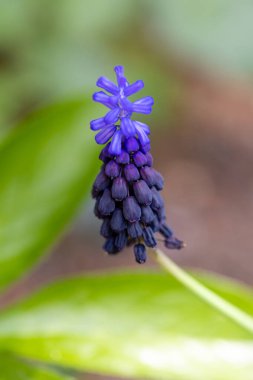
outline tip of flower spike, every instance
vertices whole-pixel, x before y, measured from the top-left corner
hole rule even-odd
[[[124,141],[131,137],[135,137],[144,153],[148,152],[150,148],[148,136],[150,132],[149,127],[145,124],[132,119],[132,112],[143,113],[151,113],[153,102],[153,98],[149,96],[144,97],[131,103],[128,97],[142,89],[144,85],[142,79],[129,84],[124,74],[124,67],[121,65],[116,65],[114,69],[117,79],[117,84],[114,83],[109,79],[103,76],[99,77],[96,85],[106,91],[98,91],[93,96],[93,100],[102,104],[111,110],[105,116],[92,121],[90,125],[93,131],[100,131],[95,138],[98,144],[103,144],[111,140],[110,154],[118,156],[124,148]],[[113,131],[111,126],[114,124],[115,128]]]
[[[122,75],[120,76],[124,75],[124,67],[121,65],[116,65],[114,68],[114,70],[117,76],[118,75]]]

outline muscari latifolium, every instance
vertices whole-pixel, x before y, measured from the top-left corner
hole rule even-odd
[[[146,247],[154,248],[157,244],[155,233],[159,232],[162,236],[166,247],[172,249],[179,249],[184,246],[183,242],[175,237],[173,233],[166,223],[164,202],[160,194],[164,184],[163,177],[153,167],[153,159],[150,151],[149,126],[132,118],[134,113],[151,114],[154,101],[152,97],[147,96],[132,102],[128,98],[142,89],[144,85],[143,80],[138,80],[130,85],[124,75],[124,70],[122,66],[116,66],[114,70],[117,78],[117,86],[105,77],[100,77],[97,81],[97,86],[108,92],[110,96],[103,91],[94,93],[93,100],[101,103],[110,109],[104,117],[91,121],[90,126],[93,131],[98,131],[95,137],[96,142],[101,145],[106,144],[102,150],[99,157],[103,163],[93,185],[92,194],[96,201],[94,210],[97,217],[102,220],[100,233],[106,239],[103,249],[110,254],[115,254],[123,250],[125,246],[133,246],[136,261],[143,264],[146,260]]]
[[[147,258],[146,247],[151,248],[156,257],[158,263],[178,280],[202,299],[249,331],[253,331],[253,321],[251,317],[227,302],[208,289],[181,269],[162,252],[158,249],[155,234],[159,232],[162,236],[165,247],[171,249],[180,249],[185,246],[184,242],[176,238],[166,223],[164,201],[160,194],[164,184],[163,176],[153,168],[153,158],[150,152],[150,130],[149,126],[132,118],[133,113],[151,114],[154,101],[149,95],[132,102],[127,98],[143,89],[144,84],[140,79],[130,85],[124,75],[124,68],[117,65],[114,69],[117,79],[117,85],[105,77],[100,77],[97,81],[97,85],[111,95],[107,95],[103,90],[93,94],[93,100],[101,103],[110,109],[108,113],[103,117],[91,121],[90,126],[93,131],[97,131],[95,139],[98,144],[105,145],[100,154],[99,158],[103,163],[93,185],[92,194],[96,201],[94,210],[95,214],[102,222],[100,233],[106,239],[103,248],[108,254],[117,254],[127,246],[133,246],[136,261],[141,264],[145,262]]]

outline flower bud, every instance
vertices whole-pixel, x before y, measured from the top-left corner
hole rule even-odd
[[[131,239],[135,239],[141,237],[142,235],[142,228],[139,222],[134,222],[136,223],[129,223],[127,229],[129,236]]]
[[[112,189],[112,198],[116,200],[117,201],[121,201],[127,197],[128,193],[128,187],[126,181],[123,177],[118,177],[113,180]]]
[[[114,211],[115,207],[115,203],[111,196],[110,190],[109,189],[105,189],[102,196],[99,201],[98,207],[98,211],[99,211],[101,215],[105,216],[109,215]]]
[[[139,151],[135,153],[133,157],[134,162],[137,167],[141,167],[147,164],[147,159],[145,155],[146,154],[144,154],[140,151]]]
[[[126,220],[132,223],[140,220],[141,214],[141,209],[138,203],[135,198],[136,197],[131,196],[129,197],[127,197],[123,202],[123,214]]]
[[[128,182],[132,182],[138,180],[140,177],[139,171],[138,170],[134,164],[129,164],[125,166],[124,171],[124,172],[126,179]]]
[[[133,184],[133,190],[136,198],[138,202],[142,205],[150,205],[152,201],[152,193],[145,181],[141,180],[139,180]]]
[[[134,247],[134,252],[136,261],[141,264],[146,262],[146,249],[144,245],[142,244],[136,244]]]
[[[115,209],[112,215],[111,221],[110,224],[111,227],[114,232],[119,232],[123,231],[126,227],[126,222],[123,216],[122,210],[117,208],[118,209]]]
[[[114,178],[115,178],[119,175],[120,169],[118,164],[113,160],[112,160],[108,162],[105,167],[105,174],[109,177],[113,179]]]

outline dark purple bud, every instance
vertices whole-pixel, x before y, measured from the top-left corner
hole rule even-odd
[[[148,225],[149,224],[153,221],[155,216],[150,206],[142,206],[141,209],[141,220],[143,223]]]
[[[112,236],[112,230],[110,226],[110,220],[109,218],[105,218],[103,222],[100,229],[100,233],[104,238],[108,238]]]
[[[109,153],[110,141],[102,150],[100,153],[99,158],[100,160],[105,161],[109,159],[110,158],[112,158],[112,155]]]
[[[133,184],[133,190],[136,198],[139,203],[143,205],[150,205],[152,201],[152,193],[145,181],[141,180],[136,182]]]
[[[125,231],[123,231],[119,233],[115,238],[115,243],[114,241],[115,246],[118,250],[119,251],[120,251],[126,246],[127,242],[127,235]]]
[[[119,154],[116,158],[116,162],[119,164],[124,164],[124,165],[129,163],[130,162],[130,158],[129,154],[125,151],[122,150],[120,154],[120,156]]]
[[[150,225],[154,233],[159,231],[160,227],[160,223],[156,215],[154,219],[151,224],[152,225]]]
[[[165,240],[165,247],[169,249],[180,249],[184,248],[185,245],[184,242],[172,236],[172,237]]]
[[[150,187],[154,186],[154,185],[156,181],[156,175],[154,169],[153,169],[148,166],[145,166],[141,168],[140,171],[141,176],[143,179],[148,185]]]
[[[104,120],[104,117],[98,119],[90,121],[90,126],[91,130],[96,131],[104,127],[105,127],[106,124]]]
[[[159,232],[166,238],[169,239],[172,237],[173,233],[171,229],[165,224],[167,223],[164,223],[160,224]]]
[[[115,108],[108,112],[104,118],[104,120],[106,123],[107,124],[111,124],[115,123],[118,119],[120,112],[120,108],[118,107],[116,108]]]
[[[116,131],[116,127],[113,125],[109,125],[105,127],[95,136],[96,143],[97,142],[99,144],[104,144],[114,135]]]
[[[135,198],[136,197],[130,196],[123,201],[123,214],[126,220],[132,223],[138,221],[140,221],[139,220],[141,216],[141,209]]]
[[[166,220],[166,212],[164,207],[162,207],[156,211],[159,221],[162,222]]]
[[[105,216],[109,215],[114,211],[115,207],[115,203],[111,196],[111,194],[109,189],[105,189],[101,198],[98,205],[98,211],[99,211],[101,215]]]
[[[134,250],[135,258],[137,263],[142,264],[146,262],[147,257],[146,253],[146,249],[144,245],[142,244],[137,244],[134,246]]]
[[[126,179],[128,182],[132,182],[138,180],[140,177],[139,171],[138,170],[134,164],[129,164],[125,166],[124,171],[124,172]]]
[[[116,200],[117,201],[121,201],[127,197],[128,193],[128,187],[125,178],[121,177],[118,177],[113,180],[112,189],[112,198]]]
[[[112,138],[111,143],[109,149],[109,153],[113,155],[119,155],[121,152],[121,146],[122,132],[119,130],[117,130]]]
[[[111,220],[110,225],[113,231],[118,232],[120,232],[124,230],[127,226],[126,227],[126,222],[123,216],[122,210],[120,209],[115,209],[112,216]]]
[[[151,205],[152,209],[157,211],[158,210],[162,207],[164,207],[164,202],[159,192],[154,188],[151,189],[153,196]]]
[[[97,176],[94,182],[92,190],[92,194],[93,198],[95,198],[99,195],[101,191],[105,190],[110,184],[110,180],[109,179],[105,174],[103,168]]]
[[[107,91],[114,95],[117,95],[119,91],[118,87],[111,81],[105,77],[101,76],[97,81],[96,85],[101,88],[102,88]]]
[[[148,143],[144,146],[142,146],[142,151],[145,153],[149,152],[151,148],[150,145],[150,143]]]
[[[151,153],[148,152],[146,153],[147,165],[151,167],[152,165],[153,167],[153,158],[151,154]]]
[[[143,235],[144,241],[146,245],[146,246],[151,247],[152,247],[152,248],[156,246],[156,244],[157,244],[155,239],[153,233],[152,229],[149,227],[145,227],[143,230]]]
[[[146,154],[144,154],[140,151],[139,151],[135,153],[133,157],[134,162],[137,167],[141,167],[147,164],[147,159],[145,155]]]
[[[142,80],[138,80],[132,84],[128,86],[124,89],[124,95],[127,96],[133,95],[135,93],[141,90],[144,86],[144,82]]]
[[[128,225],[128,229],[127,227],[128,234],[131,239],[135,239],[142,236],[142,230],[141,226],[139,222],[134,222],[136,223],[129,223]]]
[[[104,218],[102,214],[100,213],[99,208],[99,204],[101,197],[98,197],[95,204],[94,208],[94,212],[95,216],[99,219],[103,219]]]
[[[161,191],[163,189],[164,185],[164,180],[162,176],[158,171],[154,170],[155,174],[155,181],[154,186],[155,186],[157,190]]]
[[[113,179],[114,178],[118,177],[119,173],[120,173],[120,169],[118,164],[113,160],[112,160],[108,162],[105,167],[105,174],[109,177]]]
[[[127,117],[123,117],[125,118],[121,118],[121,129],[124,136],[128,138],[129,137],[134,136],[136,132],[134,125],[131,119]]]
[[[134,137],[129,137],[125,142],[125,147],[128,153],[133,153],[139,150],[139,144],[136,138]]]
[[[109,254],[115,254],[119,252],[120,251],[116,248],[115,243],[115,238],[113,237],[111,237],[107,239],[103,247],[104,250]]]

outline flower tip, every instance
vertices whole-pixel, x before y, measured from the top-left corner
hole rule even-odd
[[[114,67],[114,69],[115,73],[120,75],[124,75],[124,66],[118,65]]]

